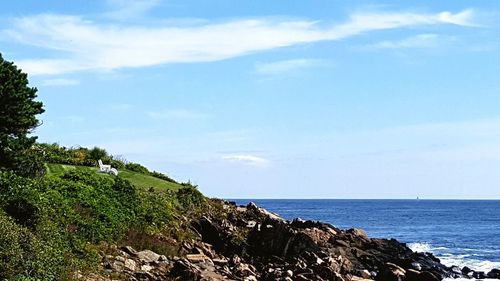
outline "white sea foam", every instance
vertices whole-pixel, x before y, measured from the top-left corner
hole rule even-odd
[[[487,272],[494,268],[500,268],[500,262],[496,262],[490,261],[480,260],[469,258],[469,255],[459,255],[455,256],[438,256],[442,263],[447,266],[451,266],[453,265],[457,266],[461,268],[466,266],[476,271],[480,271]]]
[[[431,252],[431,245],[428,243],[422,242],[424,243],[409,243],[407,246],[414,252]]]
[[[448,248],[444,247],[433,247],[430,243],[421,242],[419,243],[410,243],[407,245],[412,251],[417,252],[428,252],[432,253],[438,257],[443,264],[447,266],[457,266],[461,268],[466,266],[476,271],[480,271],[487,272],[494,268],[500,268],[500,260],[499,262],[480,260],[474,258],[475,254],[471,254],[472,249],[462,249],[468,253],[456,255],[456,254],[447,253]],[[444,279],[447,280],[471,280],[469,279]]]

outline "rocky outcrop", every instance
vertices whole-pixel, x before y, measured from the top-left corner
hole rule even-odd
[[[222,201],[223,212],[216,215],[208,213],[192,222],[193,231],[200,237],[183,243],[183,256],[168,258],[147,250],[137,251],[130,247],[122,247],[117,255],[104,255],[102,264],[109,276],[120,276],[128,280],[284,280],[302,280],[365,281],[369,280],[386,281],[432,281],[441,280],[445,277],[460,278],[499,278],[500,270],[493,270],[486,274],[465,268],[447,267],[430,253],[414,253],[405,244],[392,239],[369,238],[364,231],[357,229],[341,230],[332,225],[314,221],[305,221],[298,219],[287,221],[251,203],[245,207]]]

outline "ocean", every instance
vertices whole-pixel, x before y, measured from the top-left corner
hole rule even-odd
[[[335,199],[315,200],[260,199],[230,199],[240,205],[245,205],[251,201],[258,205],[287,219],[299,218],[326,222],[343,229],[354,228],[363,228],[370,237],[393,238],[406,243],[413,251],[430,252],[440,259],[446,265],[467,266],[475,270],[487,272],[493,268],[500,268],[500,200],[340,200]]]

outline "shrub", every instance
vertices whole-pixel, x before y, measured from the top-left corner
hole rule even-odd
[[[34,181],[20,177],[9,172],[0,172],[0,208],[20,224],[28,227],[35,228],[37,222],[40,215],[37,199],[38,199],[38,193],[36,189],[36,184]]]
[[[19,157],[16,157],[14,161],[12,170],[17,174],[24,177],[35,178],[40,178],[44,176],[46,172],[44,162],[38,151],[34,148],[33,148],[22,151]]]
[[[183,209],[187,209],[188,210],[193,207],[196,207],[201,205],[205,202],[205,198],[202,193],[198,191],[198,189],[194,186],[190,185],[182,188],[177,191],[176,194],[177,201],[179,202]]]
[[[65,257],[67,254],[62,243],[57,240],[58,234],[52,231],[42,239],[36,235],[33,231],[16,223],[6,214],[0,211],[0,250],[0,280],[54,280],[61,276],[67,264]]]
[[[178,183],[177,182],[168,176],[164,174],[159,172],[153,171],[154,172],[150,172],[149,174],[154,177],[170,182],[174,183]]]
[[[96,147],[93,147],[89,152],[89,158],[93,160],[97,161],[100,159],[104,160],[109,158],[108,153],[104,149]]]
[[[139,164],[135,163],[127,163],[125,166],[125,168],[131,171],[132,171],[144,174],[149,174],[149,170],[145,167]]]

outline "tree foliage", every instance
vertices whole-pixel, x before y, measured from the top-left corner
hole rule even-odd
[[[28,134],[40,124],[35,116],[44,112],[43,105],[40,101],[35,101],[37,89],[29,86],[27,75],[15,66],[14,63],[4,60],[0,53],[0,169],[15,169],[20,168],[19,162],[26,162],[26,152],[35,143],[36,137]]]

